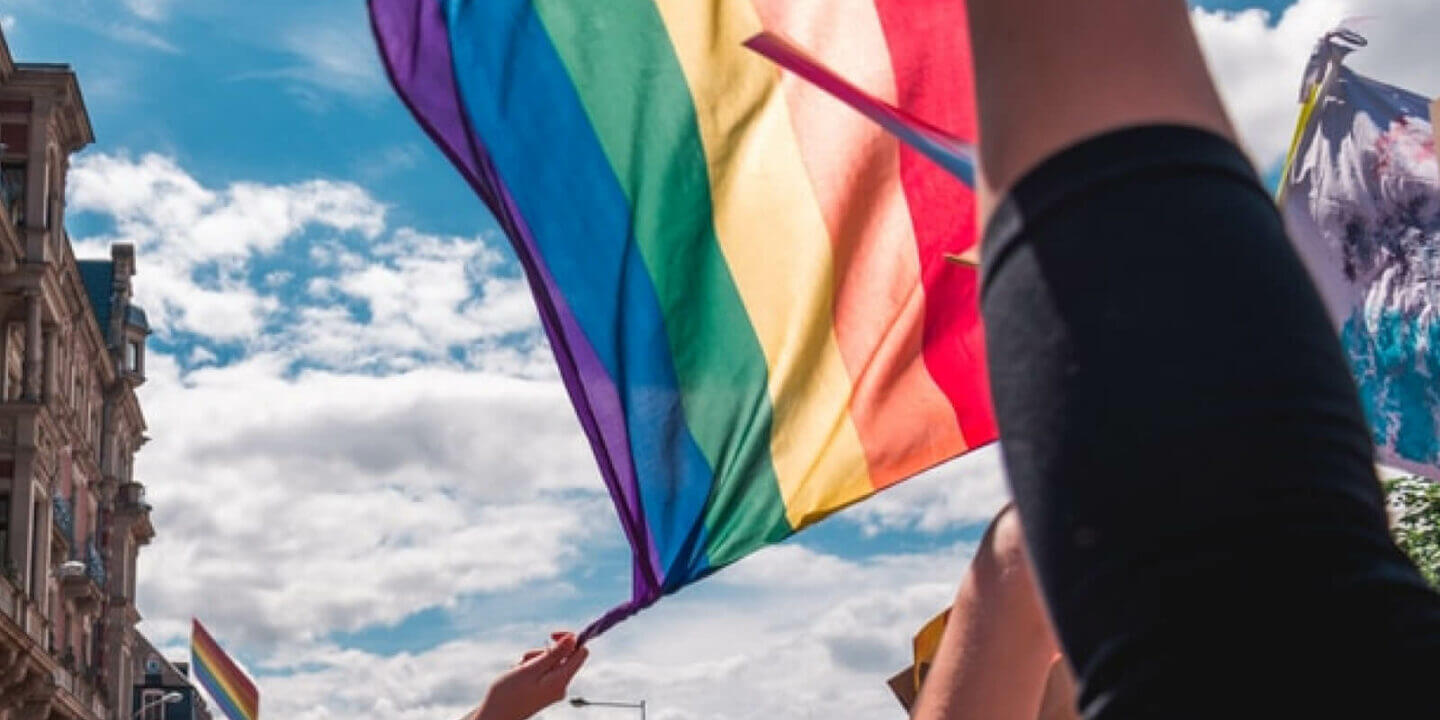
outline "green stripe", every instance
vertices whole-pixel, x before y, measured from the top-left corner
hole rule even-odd
[[[631,206],[635,238],[658,293],[690,430],[716,473],[705,515],[705,550],[712,567],[719,567],[791,534],[770,451],[773,410],[768,393],[768,368],[762,349],[721,250],[714,227],[708,170],[694,106],[683,71],[654,0],[536,0],[536,8],[567,68]]]

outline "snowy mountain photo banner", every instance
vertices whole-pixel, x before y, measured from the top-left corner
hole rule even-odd
[[[1306,104],[1282,190],[1282,202],[1295,244],[1325,298],[1350,361],[1381,462],[1440,480],[1440,172],[1428,98],[1360,75],[1343,66],[1343,56],[1364,45],[1364,39],[1345,31],[1324,38],[1307,73]]]

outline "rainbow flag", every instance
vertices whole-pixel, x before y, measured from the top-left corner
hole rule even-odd
[[[944,259],[973,248],[977,232],[972,188],[827,92],[777,67],[743,43],[764,30],[791,39],[866,95],[972,142],[976,131],[966,9],[960,0],[369,0],[373,29],[393,85],[420,123],[492,210],[524,266],[562,374],[634,551],[633,597],[587,629],[588,639],[664,596],[921,471],[995,439],[987,385],[976,271]]]
[[[219,646],[196,618],[192,625],[191,672],[212,700],[229,720],[257,720],[259,716],[259,691],[250,679]]]

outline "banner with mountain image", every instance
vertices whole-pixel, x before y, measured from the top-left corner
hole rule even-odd
[[[1306,75],[1301,122],[1282,183],[1281,201],[1296,247],[1311,272],[1339,329],[1382,463],[1440,480],[1440,176],[1430,98],[1359,75],[1342,64],[1345,56],[1365,45],[1364,39],[1346,30],[1323,38]]]

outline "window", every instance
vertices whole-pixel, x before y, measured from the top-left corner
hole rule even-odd
[[[0,200],[9,214],[11,220],[16,226],[24,225],[25,194],[27,173],[27,168],[25,162],[8,162],[0,166]]]
[[[164,720],[165,706],[163,702],[165,691],[161,689],[147,689],[142,692],[140,700],[140,707],[144,709],[139,720]]]
[[[8,493],[0,493],[0,571],[8,567],[10,562],[9,557],[9,546],[10,506],[11,499]]]
[[[132,372],[140,372],[140,365],[139,367],[141,346],[140,342],[136,341],[129,341],[127,345],[125,364],[125,369]]]
[[[39,499],[32,503],[30,548],[27,557],[27,572],[30,584],[30,596],[37,604],[44,602],[45,592],[43,579],[45,570],[42,566],[39,556],[42,539],[40,532],[41,521],[43,517],[42,513],[46,511]],[[45,503],[49,503],[48,498]]]

